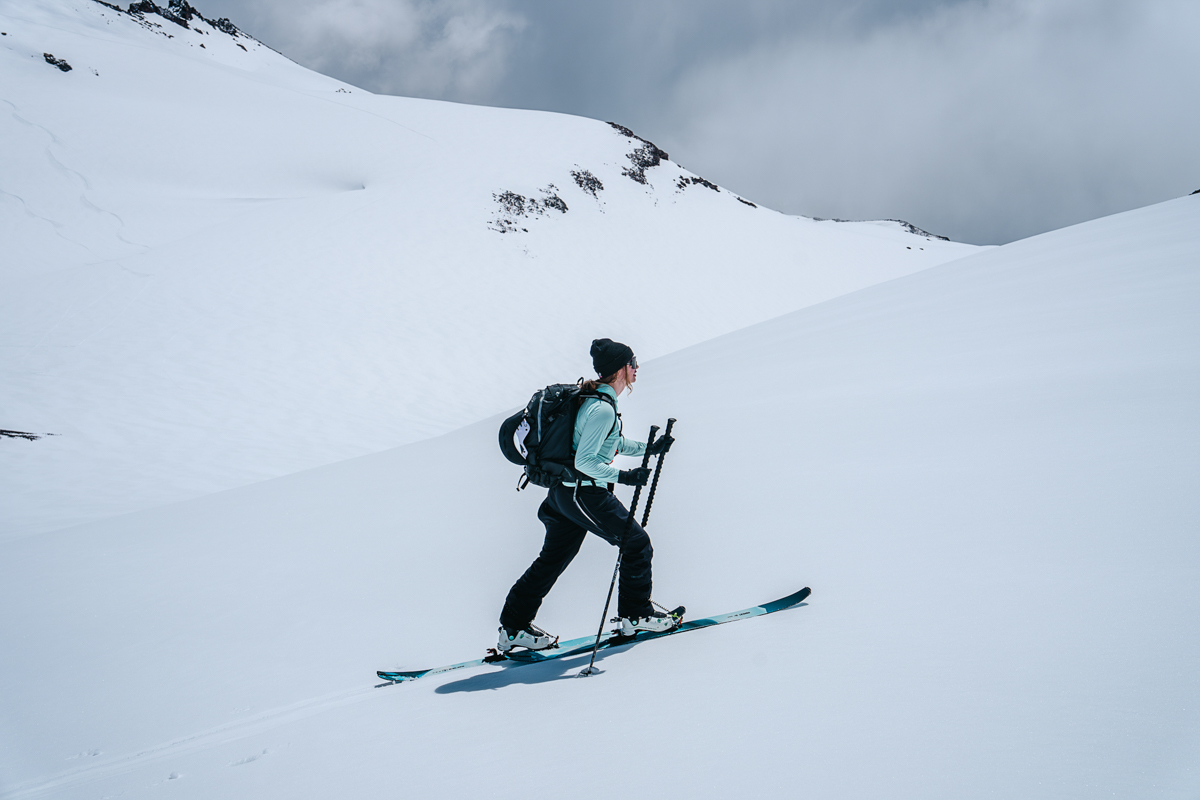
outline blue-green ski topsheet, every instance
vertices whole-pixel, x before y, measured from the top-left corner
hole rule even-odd
[[[811,592],[807,587],[795,593],[771,602],[743,610],[701,619],[688,621],[669,631],[658,633],[642,632],[631,638],[620,638],[611,633],[602,634],[599,649],[622,646],[767,614],[792,607],[804,601]],[[587,636],[559,643],[559,647],[546,651],[514,651],[501,661],[494,663],[531,664],[589,652],[596,644],[596,636]],[[415,680],[425,676],[479,666],[495,659],[478,658],[473,660],[437,668],[411,671],[377,671],[378,678],[392,682],[401,682]]]

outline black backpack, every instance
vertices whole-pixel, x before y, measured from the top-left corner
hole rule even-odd
[[[524,474],[518,482],[517,491],[521,490],[531,483],[548,488],[559,482],[578,480],[581,474],[574,469],[573,437],[576,417],[584,400],[594,398],[606,401],[616,410],[615,401],[605,393],[584,392],[578,384],[554,384],[536,392],[525,408],[506,419],[499,429],[499,446],[505,457],[513,463],[524,467]],[[620,425],[619,413],[614,428]]]

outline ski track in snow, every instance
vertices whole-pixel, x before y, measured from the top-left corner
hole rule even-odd
[[[41,131],[50,141],[44,145],[43,151],[50,164],[62,174],[79,181],[83,190],[78,196],[79,203],[97,215],[113,217],[119,227],[116,235],[121,241],[144,250],[150,249],[146,245],[126,239],[121,231],[125,226],[124,220],[116,213],[97,205],[87,198],[85,192],[92,190],[91,183],[84,174],[67,166],[56,156],[51,148],[55,145],[61,146],[63,142],[50,130],[44,126],[31,121],[21,116],[16,106],[9,101],[0,99],[10,106],[12,118],[23,124]],[[51,224],[64,239],[85,249],[94,257],[95,255],[87,245],[69,238],[62,233],[64,224],[47,217],[36,214],[29,209],[23,198],[10,192],[5,192],[21,201],[28,213]]]
[[[56,235],[71,244],[81,248],[94,258],[95,254],[86,244],[71,238],[64,233],[64,224],[52,218],[38,213],[33,210],[22,196],[8,191],[0,187],[0,192],[19,201],[26,215],[47,223],[53,228]],[[46,135],[51,142],[44,146],[44,151],[50,161],[60,167],[69,174],[71,172],[61,165],[50,150],[50,145],[59,143],[53,132],[42,126],[25,119],[19,114],[16,105],[0,97],[0,102],[6,103],[10,108],[10,116],[19,123],[35,129]]]
[[[0,800],[23,800],[125,774],[153,763],[235,742],[297,720],[303,719],[337,708],[355,704],[378,696],[374,693],[378,686],[345,690],[265,711],[247,718],[149,747],[132,754],[106,759],[47,778],[26,783],[0,792]],[[229,766],[239,765],[257,760],[258,756],[250,756]]]

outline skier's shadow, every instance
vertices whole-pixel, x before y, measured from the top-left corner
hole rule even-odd
[[[516,684],[535,684],[579,677],[579,672],[591,660],[591,650],[578,654],[533,664],[520,664],[500,662],[500,669],[441,685],[434,692],[441,694],[493,690]],[[646,639],[630,642],[598,651],[596,657],[597,664],[611,655],[620,653],[659,636]],[[710,619],[704,619],[685,624],[683,631],[707,628],[720,624]],[[808,602],[800,602],[790,608],[800,608],[808,606]],[[597,670],[597,674],[601,674],[603,670]]]
[[[574,656],[568,656],[535,664],[501,664],[502,669],[473,676],[441,685],[434,692],[441,694],[494,690],[517,684],[526,685],[577,678],[580,670],[589,664],[591,651]],[[632,647],[634,642],[617,648],[602,650],[595,655],[597,665],[607,657]],[[603,670],[597,670],[597,674],[602,674]]]

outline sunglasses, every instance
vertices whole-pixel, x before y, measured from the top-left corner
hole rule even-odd
[[[635,355],[631,360],[628,365],[634,369],[638,369],[638,363]]]

